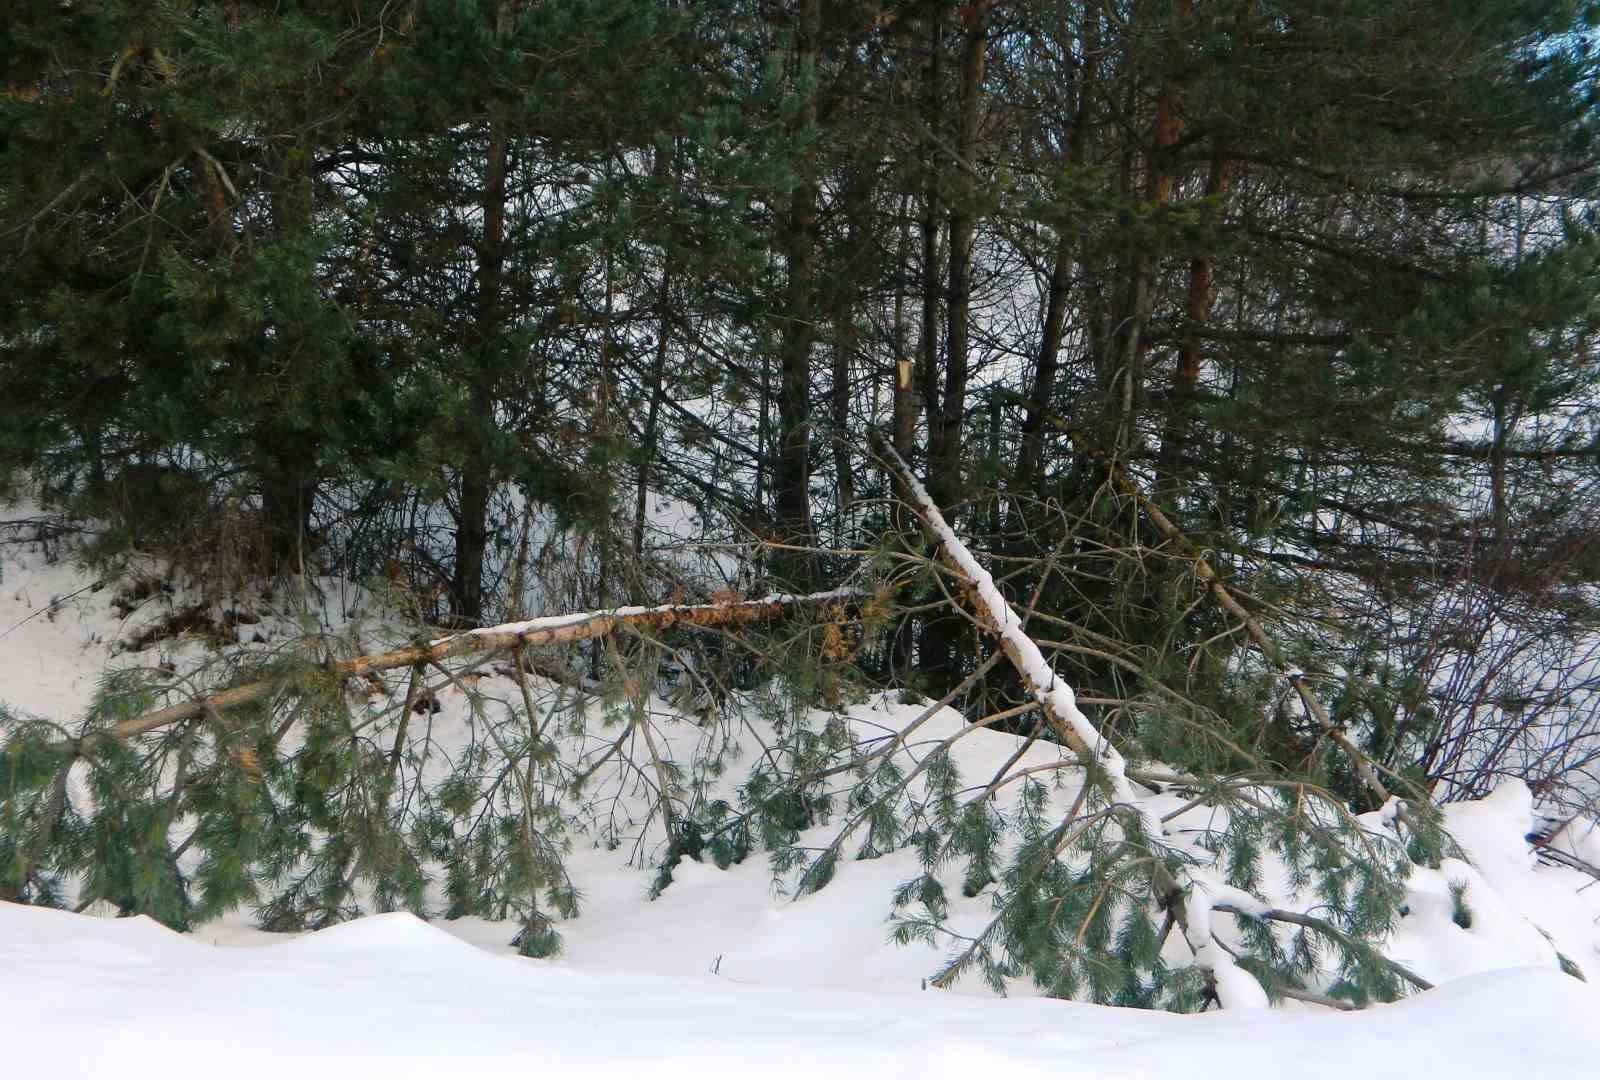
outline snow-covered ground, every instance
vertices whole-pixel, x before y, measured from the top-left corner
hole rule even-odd
[[[487,953],[409,915],[377,915],[264,949],[219,948],[185,939],[145,919],[102,920],[0,904],[0,1013],[8,1075],[157,1077],[226,1075],[230,1080],[374,1077],[868,1077],[877,1080],[941,1077],[1230,1078],[1313,1078],[1591,1076],[1600,1041],[1600,995],[1555,971],[1524,968],[1474,976],[1404,1002],[1358,1014],[1245,1012],[1178,1016],[1040,1000],[988,1000],[937,993],[831,990],[745,983],[708,974],[655,976],[585,962],[578,946],[571,961],[554,965]],[[836,945],[820,938],[811,947],[830,953]]]
[[[1385,951],[1440,986],[1397,1004],[1348,1014],[1292,1003],[1271,1011],[1175,1016],[1030,998],[1020,982],[1009,1000],[992,999],[974,977],[950,992],[921,989],[945,954],[926,945],[892,945],[885,920],[893,887],[920,872],[911,852],[842,864],[829,887],[797,901],[774,893],[765,860],[752,858],[725,871],[684,860],[659,900],[648,900],[653,868],[630,863],[631,849],[577,845],[567,865],[583,896],[583,915],[560,926],[566,949],[553,961],[517,958],[507,944],[514,928],[474,918],[428,924],[408,915],[377,915],[297,938],[258,932],[243,913],[179,936],[144,918],[118,920],[0,904],[0,1075],[281,1077],[566,1075],[581,1076],[774,1075],[1176,1077],[1397,1077],[1587,1076],[1600,1060],[1600,884],[1571,869],[1540,865],[1525,838],[1536,813],[1526,787],[1509,783],[1486,801],[1448,807],[1448,825],[1470,858],[1414,875],[1406,917]],[[66,720],[81,714],[106,666],[185,660],[198,644],[128,655],[115,649],[152,610],[123,618],[68,559],[49,562],[37,545],[0,545],[0,700],[15,710]],[[1015,747],[1011,736],[982,730],[956,744],[965,774],[985,780]],[[878,697],[855,710],[857,725],[897,727],[919,710]],[[1557,840],[1590,862],[1600,853],[1600,837],[1580,821]],[[953,893],[951,924],[975,928],[988,918],[987,898],[961,899]],[[328,618],[336,623],[360,597],[349,589],[329,588]],[[931,718],[918,738],[940,739],[961,728],[948,712]],[[689,721],[667,721],[663,733],[692,741],[702,735]],[[1585,972],[1587,985],[1558,970],[1557,950]],[[1469,927],[1456,925],[1454,889],[1472,913]],[[1165,815],[1183,800],[1169,793],[1152,810]]]

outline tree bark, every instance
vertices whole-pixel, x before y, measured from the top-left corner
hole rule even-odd
[[[1072,248],[1066,235],[1058,237],[1048,288],[1044,320],[1029,403],[1021,429],[1022,439],[1015,475],[1019,489],[1028,490],[1037,478],[1043,455],[1043,412],[1049,405],[1059,369],[1059,356],[1064,335],[1073,268]],[[1100,56],[1095,19],[1099,18],[1096,11],[1086,12],[1086,26],[1084,40],[1085,65],[1080,81],[1066,158],[1068,163],[1083,162],[1087,145],[1093,95],[1096,86]]]
[[[463,655],[498,652],[602,638],[625,626],[660,629],[681,625],[723,627],[752,624],[781,618],[793,607],[857,603],[863,596],[847,589],[797,596],[779,596],[717,604],[634,607],[552,616],[472,630],[412,647],[325,663],[322,670],[339,678],[358,678],[371,673],[430,664]],[[294,684],[303,674],[288,673],[238,686],[115,723],[106,729],[90,732],[69,745],[80,757],[108,740],[125,740],[184,721],[260,700]]]
[[[855,312],[860,282],[868,278],[872,270],[873,239],[868,215],[875,179],[875,158],[859,157],[852,162],[839,198],[846,229],[842,260],[834,274],[830,297],[832,337],[831,404],[832,443],[837,487],[838,524],[837,543],[847,544],[848,511],[855,498],[852,449],[844,437],[850,429],[851,379],[852,359],[857,347]]]
[[[484,188],[481,196],[482,236],[478,250],[476,323],[473,333],[474,356],[472,406],[459,489],[459,501],[451,601],[453,617],[461,624],[476,623],[483,615],[483,574],[488,535],[488,507],[496,481],[489,446],[495,425],[501,322],[501,292],[505,255],[505,207],[509,149],[508,124],[503,103],[493,102],[489,108]],[[513,12],[512,0],[499,0],[494,31],[501,40],[511,35]]]
[[[1199,331],[1208,318],[1214,294],[1213,261],[1209,255],[1199,255],[1190,260],[1188,293],[1185,310],[1185,326],[1173,379],[1165,429],[1163,433],[1158,471],[1162,478],[1162,490],[1169,495],[1177,495],[1184,470],[1184,463],[1195,422],[1192,412],[1197,399],[1202,363],[1202,339]],[[1210,199],[1220,199],[1226,195],[1231,179],[1230,161],[1223,147],[1217,146],[1214,152],[1204,193]]]
[[[665,368],[669,349],[671,288],[676,272],[675,261],[669,251],[664,261],[657,296],[657,337],[649,377],[649,401],[639,450],[640,460],[637,482],[632,542],[632,551],[636,567],[642,564],[649,492],[658,447],[659,417],[665,389]],[[666,181],[672,174],[672,155],[670,151],[658,150],[653,166],[654,177],[658,183]]]
[[[929,411],[928,487],[939,504],[954,507],[963,499],[962,451],[969,369],[969,325],[972,285],[973,250],[977,219],[973,205],[982,86],[986,68],[988,33],[986,24],[992,0],[974,0],[962,13],[968,26],[961,55],[955,172],[956,198],[949,210],[945,372],[937,407]],[[949,616],[929,619],[922,635],[922,673],[930,694],[943,695],[957,680],[956,645],[964,626],[960,620]],[[924,331],[930,341],[932,327],[925,324]]]
[[[818,188],[814,158],[810,151],[800,165],[801,177],[790,196],[787,218],[779,239],[787,264],[787,283],[780,349],[779,444],[774,479],[775,506],[779,537],[785,543],[806,547],[815,545],[810,508],[810,473],[811,439],[810,392],[811,359],[816,337],[816,241]],[[821,0],[800,0],[796,44],[796,65],[802,77],[815,77],[818,70]],[[817,119],[817,91],[811,87],[792,128],[800,136],[815,126]],[[809,578],[810,558],[800,556],[785,560],[780,572],[785,576],[802,580]]]
[[[907,340],[906,292],[903,286],[897,286],[894,303],[894,342],[893,429],[892,438],[894,449],[902,459],[910,460],[913,452],[919,400],[916,390],[915,373],[916,364],[909,351]],[[901,682],[908,682],[914,641],[912,619],[903,615],[894,628],[891,651],[891,668]],[[914,529],[914,518],[908,509],[909,498],[897,477],[894,481],[897,497],[893,518],[895,528],[902,536]],[[898,258],[899,265],[908,265],[910,242],[909,196],[902,206]]]
[[[320,430],[293,419],[291,412],[272,402],[257,415],[254,451],[271,571],[304,570],[304,545],[319,484]],[[312,231],[315,209],[312,148],[298,141],[284,151],[271,192],[273,224],[279,238],[300,238]],[[248,362],[263,366],[285,359],[296,376],[293,357],[298,342],[289,339],[305,331],[291,324],[278,327],[277,354],[266,360],[254,355]],[[219,178],[224,176],[221,167],[207,154]]]

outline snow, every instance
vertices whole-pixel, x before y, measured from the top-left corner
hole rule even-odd
[[[1475,976],[1423,996],[1359,1014],[1245,1012],[1178,1016],[1040,1000],[986,1000],[932,992],[871,993],[747,985],[714,975],[659,977],[494,956],[406,914],[377,915],[259,950],[198,944],[142,918],[110,921],[0,903],[0,1029],[7,1029],[7,1063],[20,1075],[163,1077],[204,1069],[237,1078],[415,1076],[744,1077],[753,1069],[771,1077],[1105,1077],[1276,1078],[1291,1061],[1300,1080],[1411,1075],[1418,1067],[1456,1077],[1505,1076],[1519,1070],[1577,1077],[1599,1049],[1600,994],[1548,969],[1519,969]]]
[[[1484,800],[1445,807],[1447,825],[1466,855],[1412,875],[1406,910],[1384,951],[1439,986],[1393,1005],[1343,1014],[1300,1003],[1183,1017],[1039,999],[1021,980],[999,1001],[971,977],[948,992],[922,989],[947,956],[946,948],[893,945],[886,920],[894,887],[921,872],[912,851],[841,863],[830,886],[796,900],[777,891],[760,856],[725,870],[682,859],[660,899],[647,900],[660,836],[612,850],[579,837],[567,865],[583,894],[583,914],[559,925],[566,949],[552,961],[518,958],[508,945],[514,927],[481,919],[423,922],[407,914],[374,915],[299,938],[259,932],[243,912],[179,936],[144,918],[112,919],[0,904],[0,1041],[9,1075],[158,1077],[224,1069],[230,1077],[467,1076],[780,1076],[897,1077],[1278,1078],[1289,1064],[1299,1079],[1410,1076],[1422,1068],[1450,1080],[1529,1073],[1569,1079],[1592,1074],[1600,1042],[1600,884],[1572,869],[1540,864],[1525,838],[1538,813],[1531,792],[1513,780]],[[80,593],[53,612],[29,616],[90,583],[76,567],[14,544],[0,549],[0,700],[14,710],[69,721],[82,713],[104,668],[190,658],[200,646],[176,642],[142,655],[113,650],[154,610],[124,620],[110,608],[111,587]],[[1017,749],[1014,736],[968,726],[944,708],[894,750],[906,772],[945,740],[967,784],[984,785]],[[1197,867],[1191,877],[1199,940],[1235,941],[1234,918],[1210,905],[1296,907],[1296,898],[1272,881],[1254,898]],[[926,710],[885,694],[853,708],[848,719],[862,737],[892,737]],[[683,763],[707,732],[654,701],[662,754]],[[1201,805],[1168,823],[1167,842],[1198,854],[1206,830],[1225,827],[1226,812]],[[974,934],[992,917],[988,894],[965,899],[951,886],[950,928]],[[1583,858],[1599,840],[1592,821],[1573,820],[1551,840]],[[433,734],[442,740],[463,721],[460,695],[446,692]],[[1189,802],[1179,791],[1139,799],[1140,814],[1159,819]],[[1248,984],[1221,987],[1232,1003],[1249,1003],[1261,988],[1234,964],[1217,964],[1219,980],[1237,972]],[[1016,768],[1059,764],[1059,748],[1036,742]],[[331,586],[321,620],[336,625],[353,603]],[[1363,818],[1369,829],[1394,829],[1392,807]],[[1063,808],[1078,790],[1070,772],[1051,802]],[[1557,951],[1593,980],[1587,984],[1560,973]],[[1456,924],[1454,886],[1472,914],[1467,928]],[[826,845],[838,822],[807,834],[806,844]],[[1173,935],[1167,957],[1187,963],[1187,947]],[[1016,783],[998,792],[1002,812],[1019,794]]]

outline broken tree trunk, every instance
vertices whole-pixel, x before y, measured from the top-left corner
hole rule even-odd
[[[1073,689],[1054,672],[986,570],[956,536],[931,497],[902,458],[875,432],[872,447],[911,496],[913,508],[924,519],[942,560],[965,579],[971,590],[975,618],[987,631],[995,635],[1032,696],[1040,703],[1046,720],[1065,745],[1092,761],[1108,799],[1132,820],[1129,833],[1141,833],[1148,844],[1166,835],[1161,820],[1133,790],[1124,757],[1079,709]],[[1150,848],[1151,887],[1157,904],[1172,914],[1200,968],[1207,974],[1222,1005],[1230,1007],[1267,1007],[1268,998],[1260,983],[1218,944],[1212,931],[1211,914],[1222,903],[1243,914],[1260,914],[1267,907],[1244,891],[1186,874],[1187,882],[1180,882],[1167,867],[1160,851]]]
[[[462,655],[495,653],[604,637],[623,627],[662,629],[673,626],[731,627],[775,620],[797,607],[858,601],[861,594],[849,589],[802,595],[781,595],[724,603],[630,607],[557,615],[472,630],[411,647],[325,663],[324,670],[334,675],[350,677],[434,663]],[[73,747],[80,756],[106,740],[123,740],[214,712],[220,712],[267,697],[292,684],[297,676],[287,673],[234,687],[138,716],[80,737]]]

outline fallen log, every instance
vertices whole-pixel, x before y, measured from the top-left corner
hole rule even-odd
[[[727,627],[774,621],[796,607],[856,602],[864,595],[851,589],[800,595],[775,595],[756,599],[707,604],[630,607],[556,615],[471,630],[401,649],[324,663],[323,670],[333,675],[356,678],[379,672],[429,664],[468,654],[492,654],[519,649],[601,638],[625,627],[663,629],[675,626]],[[108,728],[87,733],[70,744],[76,755],[86,754],[105,740],[124,740],[214,712],[218,713],[264,698],[294,683],[297,675],[290,673],[246,683],[118,722]]]

